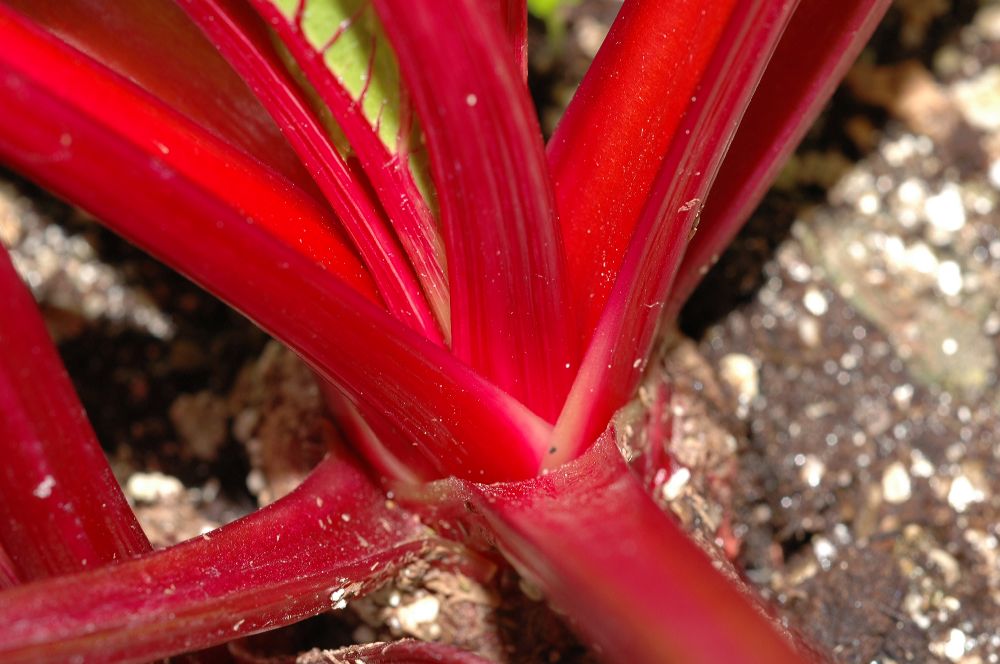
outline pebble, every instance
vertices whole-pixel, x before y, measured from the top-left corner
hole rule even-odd
[[[819,536],[813,540],[813,551],[816,558],[824,570],[829,570],[832,562],[836,556],[837,550],[833,543],[825,537]]]
[[[946,586],[950,587],[957,583],[961,576],[961,569],[957,560],[943,549],[937,548],[929,550],[927,554],[929,560],[931,561],[941,570]]]
[[[926,199],[924,207],[925,214],[930,224],[940,231],[949,232],[955,232],[961,229],[966,224],[966,216],[958,186],[953,183],[947,183],[939,193]]]
[[[949,631],[946,640],[936,642],[931,645],[931,649],[935,654],[942,655],[952,662],[959,662],[965,654],[965,649],[967,637],[965,633],[960,629],[954,628]]]
[[[662,493],[664,498],[669,501],[674,500],[680,496],[682,490],[690,480],[691,474],[689,469],[681,467],[672,474],[668,480],[664,484],[662,488]]]
[[[819,345],[821,338],[820,326],[817,320],[810,316],[804,316],[799,321],[798,326],[798,330],[800,338],[805,345],[810,348],[814,348]]]
[[[748,402],[757,396],[759,392],[758,371],[756,364],[752,358],[744,354],[733,353],[720,358],[720,374],[723,380],[733,389],[740,401],[744,403]]]
[[[935,474],[935,469],[933,465],[920,450],[911,450],[911,464],[910,471],[914,477],[929,478]]]
[[[1000,4],[985,4],[976,14],[974,20],[974,24],[982,36],[987,39],[993,41],[1000,41]]]
[[[427,595],[407,604],[400,606],[396,613],[403,630],[410,634],[419,633],[420,627],[425,624],[434,622],[438,617],[440,609],[440,600],[432,595]]]
[[[346,589],[337,589],[332,592],[329,597],[332,609],[337,610],[344,609],[347,605],[347,600],[345,599]]]
[[[809,288],[804,295],[803,299],[803,303],[806,309],[815,316],[820,317],[827,313],[828,309],[828,302],[822,293],[817,288]]]
[[[894,387],[892,394],[893,399],[898,407],[902,409],[905,409],[909,407],[914,393],[914,389],[912,385],[908,383],[905,383]]]
[[[954,261],[949,261],[940,262],[937,273],[937,282],[939,290],[946,296],[955,296],[962,292],[963,284],[963,277],[959,265]]]
[[[885,501],[891,504],[900,504],[906,502],[911,496],[911,479],[904,465],[901,462],[897,461],[887,467],[882,477],[882,490]]]
[[[125,489],[127,496],[136,502],[152,503],[164,500],[175,499],[183,494],[184,487],[180,480],[175,477],[158,472],[146,473],[138,472],[131,475],[127,481]]]
[[[987,68],[976,77],[956,84],[954,88],[959,107],[968,122],[973,126],[988,132],[1000,131],[1000,65],[995,65]]]
[[[983,492],[975,487],[966,475],[960,475],[953,480],[949,489],[947,499],[949,504],[958,512],[964,512],[971,504],[983,501],[985,497]]]
[[[825,473],[826,468],[824,463],[820,459],[813,455],[807,455],[804,460],[800,473],[802,479],[809,487],[814,488],[819,486]]]
[[[993,187],[1000,190],[1000,158],[992,162],[989,168],[988,175],[989,180]]]

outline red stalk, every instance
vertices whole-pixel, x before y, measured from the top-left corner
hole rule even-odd
[[[682,119],[705,76],[705,70],[736,5],[736,0],[626,0],[608,35],[548,145],[548,159],[567,258],[572,309],[581,315],[581,341],[587,344],[608,299],[643,207]]]
[[[833,3],[822,0],[802,0],[777,48],[775,56],[766,71],[720,171],[703,214],[699,230],[687,250],[667,307],[666,316],[673,318],[707,270],[731,241],[758,203],[783,164],[801,140],[868,39],[890,4],[889,0],[855,0]]]
[[[553,420],[562,405],[577,359],[565,290],[562,246],[555,225],[550,187],[537,125],[528,95],[508,56],[498,24],[490,18],[479,0],[456,0],[441,12],[428,0],[374,0],[396,54],[426,134],[448,252],[452,299],[453,353],[544,418]]]
[[[220,52],[249,84],[272,116],[317,183],[348,232],[378,286],[379,292],[395,316],[437,343],[443,343],[443,338],[414,273],[380,209],[370,198],[365,186],[348,167],[275,50],[265,26],[246,4],[229,0],[208,0],[204,2],[181,0],[182,5],[196,24],[203,30]]]
[[[715,176],[758,81],[798,0],[749,0],[738,5],[725,28],[720,44],[704,71],[704,78],[678,129],[633,236],[625,260],[557,426],[553,452],[545,460],[546,467],[554,467],[579,454],[604,429],[614,412],[630,399],[639,382],[654,341],[660,315],[675,274]]]
[[[6,590],[0,603],[0,658],[5,662],[139,662],[205,647],[292,623],[331,608],[378,585],[404,565],[432,549],[425,530],[413,516],[398,508],[389,508],[383,495],[351,456],[341,453],[325,458],[298,490],[273,504],[212,533],[113,567],[55,578]]]
[[[18,585],[20,581],[15,570],[13,561],[2,547],[0,547],[0,591]]]
[[[71,125],[102,126],[119,141],[134,144],[141,155],[135,155],[140,172],[149,174],[144,187],[172,188],[174,196],[183,197],[203,208],[199,216],[207,226],[217,221],[200,198],[205,195],[223,201],[248,224],[259,225],[288,244],[298,246],[325,269],[332,272],[372,299],[377,299],[367,274],[332,226],[326,212],[297,187],[165,107],[107,69],[41,31],[0,4],[0,30],[8,47],[0,54],[0,66],[9,74],[0,94],[27,111],[21,117],[13,112],[14,105],[0,120],[6,126],[0,151],[10,155],[10,160],[41,179],[56,177],[57,172],[69,180],[79,178],[73,167],[82,168]],[[53,108],[53,118],[44,118],[26,102],[37,94],[39,109]],[[115,170],[100,186],[119,196]],[[84,185],[70,183],[85,201],[97,198]],[[148,208],[139,195],[127,214]],[[99,168],[110,169],[106,155],[97,162]],[[181,185],[186,181],[197,184],[205,192]]]
[[[502,27],[512,52],[513,61],[516,69],[525,81],[528,73],[527,31],[527,0],[482,0],[496,15]]]
[[[0,5],[7,5],[45,31],[53,34],[134,83],[155,97],[166,101],[173,109],[251,158],[265,164],[311,195],[320,198],[313,181],[252,92],[172,0],[7,0],[0,0]]]
[[[413,128],[405,118],[408,102],[405,97],[405,89],[401,89],[402,122],[395,150],[389,150],[365,114],[362,99],[356,100],[325,64],[323,47],[334,39],[336,33],[324,37],[322,45],[314,46],[303,31],[302,19],[310,10],[308,0],[300,0],[298,10],[289,15],[282,13],[273,0],[249,0],[256,11],[275,32],[336,121],[374,189],[415,269],[429,303],[442,327],[446,339],[450,339],[450,301],[444,246],[432,212],[416,185],[411,171],[410,140]]]
[[[438,472],[425,456],[417,453],[408,454],[403,461],[398,455],[399,451],[413,448],[405,445],[405,436],[384,423],[380,428],[383,438],[392,435],[395,445],[386,446],[357,409],[334,384],[321,380],[320,388],[323,392],[327,406],[344,437],[358,453],[362,455],[380,477],[406,484],[416,484],[430,480],[438,476]]]
[[[322,376],[338,385],[371,423],[392,422],[407,442],[399,457],[424,454],[441,474],[496,480],[528,477],[536,472],[549,428],[532,414],[435,345],[405,329],[335,276],[342,276],[363,287],[364,277],[348,252],[327,271],[292,249],[296,235],[274,238],[291,212],[307,222],[314,210],[271,175],[232,152],[98,67],[0,11],[0,35],[10,47],[0,51],[0,67],[8,71],[0,90],[6,112],[0,115],[0,157],[40,182],[90,210],[120,234],[164,260],[246,314],[300,353]],[[66,135],[72,137],[71,150],[60,142]]]
[[[110,220],[110,225],[193,276],[282,336],[346,394],[341,405],[371,463],[396,477],[457,474],[466,479],[518,479],[534,473],[552,430],[518,403],[436,346],[394,321],[296,249],[297,225],[282,224],[278,201],[287,199],[306,229],[328,222],[309,185],[245,157],[230,137],[206,135],[201,124],[176,115],[100,66],[80,62],[0,9],[0,37],[13,53],[0,51],[0,99],[10,117],[0,116],[0,156]],[[380,493],[350,459],[328,459],[293,497],[212,535],[108,570],[54,579],[5,592],[0,610],[0,657],[18,661],[57,660],[81,650],[95,662],[116,656],[144,659],[185,648],[201,647],[312,615],[330,601],[330,590],[352,580],[360,590],[377,580],[364,565],[373,559],[390,567],[426,548],[416,524],[396,511],[386,516]],[[532,121],[524,119],[524,96],[496,25],[470,0],[422,17],[404,0],[377,0],[427,126],[433,151],[449,248],[460,257],[451,282],[472,294],[455,305],[459,355],[485,362],[509,363],[528,344],[529,365],[492,377],[546,417],[561,400],[559,374],[526,333],[549,335],[553,306],[563,315],[561,294],[532,297],[533,266],[543,268],[541,282],[561,283],[560,255]],[[651,501],[625,466],[608,432],[585,456],[540,478],[516,484],[483,485],[451,481],[438,486],[459,510],[471,505],[501,548],[608,657],[621,662],[695,661],[790,662],[800,658]],[[690,84],[696,102],[682,98],[673,116],[655,121],[674,125],[649,178],[650,199],[637,217],[622,268],[557,428],[559,446],[549,463],[572,457],[599,435],[611,413],[631,394],[654,336],[656,322],[705,196],[794,1],[751,0],[712,16],[726,25]],[[479,304],[493,305],[490,280],[513,279],[495,311],[474,311]],[[239,188],[257,185],[250,203],[265,216],[248,223]],[[555,352],[572,353],[566,327],[556,327]],[[91,103],[71,85],[79,77],[102,99]],[[369,535],[383,537],[370,556],[352,545],[359,532],[361,550]],[[359,513],[365,522],[342,527],[337,510]],[[557,392],[542,396],[524,382],[537,379]],[[531,255],[537,223],[546,246]],[[503,326],[476,327],[511,314],[520,311]],[[291,25],[298,26],[308,3],[302,0]],[[634,117],[623,132],[650,127]],[[322,537],[323,522],[336,531],[332,542]],[[413,70],[417,56],[435,74]],[[515,254],[492,263],[495,248]],[[429,646],[415,650],[411,657],[432,656]],[[495,348],[471,348],[486,339],[498,344]],[[691,147],[685,131],[705,144]],[[516,100],[512,119],[503,104]],[[279,534],[271,551],[260,546]],[[513,299],[519,285],[529,294]],[[283,86],[289,77],[274,69]]]
[[[27,581],[117,563],[149,551],[150,546],[123,495],[47,333],[33,298],[19,279],[4,250],[0,247],[0,374],[0,494],[0,550],[7,552],[0,558],[0,587],[19,579]]]
[[[715,569],[711,561],[668,516],[655,505],[623,461],[609,430],[585,455],[549,474],[520,483],[491,485],[446,481],[430,486],[442,499],[473,509],[504,555],[561,610],[608,661],[626,664],[696,663],[769,664],[797,663],[805,661],[762,615],[762,610]]]
[[[445,644],[407,639],[399,641],[352,646],[336,651],[338,661],[351,662],[362,662],[366,664],[490,664],[490,660],[484,659],[476,655]]]

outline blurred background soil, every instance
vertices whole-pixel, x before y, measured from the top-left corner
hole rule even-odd
[[[780,620],[844,662],[948,662],[982,664],[1000,661],[1000,394],[997,388],[1000,310],[1000,3],[969,0],[900,0],[749,224],[692,298],[677,330],[668,331],[639,400],[622,413],[623,445],[641,458],[648,443],[650,397],[669,385],[671,434],[664,443],[673,469],[651,477],[653,494],[716,556],[775,605]],[[222,304],[102,229],[88,217],[9,173],[0,173],[0,238],[39,301],[88,414],[150,538],[161,547],[210,530],[287,493],[322,455],[332,428],[311,375],[293,355]],[[455,643],[501,661],[593,661],[533,590],[507,570],[487,585],[417,565],[375,595],[276,635],[243,641],[233,649],[244,661],[296,661],[295,651],[409,636]],[[531,23],[532,87],[543,128],[550,132],[620,6],[612,0],[584,0]],[[328,650],[314,650],[299,661],[341,661]]]

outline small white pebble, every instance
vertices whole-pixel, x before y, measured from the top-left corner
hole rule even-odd
[[[924,210],[929,222],[936,228],[942,231],[952,233],[961,229],[966,224],[966,216],[958,186],[952,183],[944,185],[940,193],[929,197],[925,201]]]
[[[911,462],[910,471],[913,476],[924,478],[931,478],[935,473],[935,469],[933,465],[923,453],[918,450],[911,450]]]
[[[906,502],[911,496],[911,482],[909,474],[903,464],[897,461],[887,467],[882,477],[882,487],[883,495],[886,501],[891,504],[900,504]]]
[[[943,653],[948,659],[954,662],[960,661],[964,655],[967,637],[963,631],[956,628],[950,630],[948,639],[944,646]]]
[[[950,338],[950,337],[943,340],[941,346],[942,352],[946,355],[951,356],[955,354],[958,350],[958,343],[954,338]]]
[[[137,472],[131,475],[126,484],[126,494],[135,501],[149,503],[170,499],[174,499],[182,495],[184,491],[183,484],[175,477],[158,472],[148,473]]]
[[[879,209],[879,197],[873,192],[869,192],[864,194],[858,199],[857,204],[858,211],[867,216],[874,215]]]
[[[662,490],[663,496],[667,501],[676,499],[680,494],[683,488],[687,483],[691,476],[690,470],[683,467],[675,471],[663,485]]]
[[[799,337],[806,346],[812,348],[818,346],[821,339],[820,326],[816,319],[810,316],[804,316],[799,320],[798,327]]]
[[[941,262],[938,268],[937,277],[938,288],[944,295],[951,296],[957,295],[962,291],[963,285],[963,277],[959,265],[954,261],[949,260]]]
[[[720,376],[733,390],[741,403],[747,403],[758,395],[758,371],[754,360],[745,354],[734,353],[724,356],[720,361]]]
[[[925,197],[924,187],[920,181],[914,178],[909,178],[900,184],[897,193],[899,199],[901,203],[910,208],[922,207]]]
[[[963,512],[972,504],[984,501],[985,496],[983,492],[975,487],[969,479],[965,475],[961,475],[952,481],[947,498],[949,504],[958,512]]]
[[[932,275],[936,273],[938,266],[938,261],[937,257],[931,249],[924,242],[918,242],[906,249],[905,260],[908,267],[924,274]]]
[[[828,310],[828,303],[824,295],[817,288],[809,288],[804,295],[803,299],[803,303],[805,307],[809,312],[818,317],[823,316]]]
[[[837,550],[835,546],[830,540],[825,537],[820,536],[813,539],[813,551],[815,556],[822,567],[826,570],[830,568],[831,562],[836,556]]]
[[[434,622],[440,613],[440,601],[434,595],[428,595],[400,607],[396,614],[403,630],[411,634],[417,633],[421,625]]]
[[[825,473],[826,468],[824,463],[820,459],[813,455],[807,455],[804,460],[800,473],[801,478],[809,487],[814,488],[819,486]]]
[[[989,181],[996,189],[1000,189],[1000,159],[993,161],[989,168],[988,175]]]
[[[903,408],[908,408],[911,402],[915,390],[911,384],[905,383],[894,388],[892,394],[894,400],[898,407]]]

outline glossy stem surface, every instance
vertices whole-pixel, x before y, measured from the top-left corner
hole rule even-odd
[[[373,0],[394,49],[426,137],[448,254],[452,301],[452,349],[456,356],[546,420],[553,421],[561,406],[578,360],[578,348],[567,298],[563,249],[555,220],[551,189],[543,152],[540,130],[526,89],[513,66],[500,27],[479,0],[453,0],[445,11],[435,0]]]
[[[384,217],[384,212],[370,197],[366,183],[361,182],[338,151],[304,94],[292,78],[259,18],[245,3],[231,0],[182,0],[181,4],[238,73],[246,80],[275,121],[318,185],[354,243],[389,309],[397,318],[435,342],[443,344],[443,338],[407,257]]]
[[[566,248],[572,310],[580,316],[581,341],[588,342],[610,295],[640,215],[688,107],[696,100],[708,65],[716,49],[727,47],[720,40],[728,20],[739,3],[735,0],[626,0],[600,49],[547,146],[547,157],[552,177],[563,242]]]
[[[661,664],[668,661],[696,664],[802,664],[806,660],[766,616],[762,607],[718,571],[711,560],[667,514],[657,507],[625,464],[610,430],[582,457],[549,474],[525,482],[488,485],[444,481],[433,488],[446,500],[451,500],[462,511],[472,510],[491,538],[519,572],[540,589],[607,661],[625,664]]]
[[[0,159],[87,209],[115,231],[199,283],[283,341],[344,392],[374,428],[383,422],[405,435],[385,438],[404,441],[399,457],[422,456],[444,476],[491,479],[524,478],[537,472],[549,426],[440,347],[412,332],[357,292],[372,294],[371,284],[356,258],[342,245],[327,245],[323,257],[291,249],[301,228],[328,229],[319,210],[294,187],[233,151],[89,59],[0,10],[0,34],[12,48],[0,50],[0,65],[7,73],[0,95],[6,111],[0,115]],[[297,224],[285,223],[294,214]]]
[[[89,423],[39,313],[35,301],[14,270],[6,251],[0,246],[0,437],[0,547],[5,552],[0,563],[0,579],[29,581],[118,563],[150,550],[150,546],[124,496]]]
[[[661,314],[690,238],[695,233],[707,195],[756,86],[798,0],[746,0],[738,4],[725,27],[717,49],[704,69],[704,78],[681,123],[636,226],[612,292],[596,328],[556,428],[555,439],[543,463],[550,468],[576,456],[605,429],[614,412],[630,400],[638,386],[655,341]]]
[[[785,162],[814,121],[869,38],[890,4],[889,0],[853,0],[833,3],[822,0],[802,0],[782,38],[757,90],[709,196],[699,228],[686,253],[665,311],[665,317],[675,317],[704,274],[729,244],[759,202]]]
[[[9,589],[0,593],[0,660],[8,663],[77,662],[141,662],[207,647],[295,622],[326,610],[342,608],[346,600],[365,593],[428,550],[423,527],[405,510],[388,508],[383,494],[349,454],[328,455],[295,492],[251,515],[205,535],[122,564]]]

